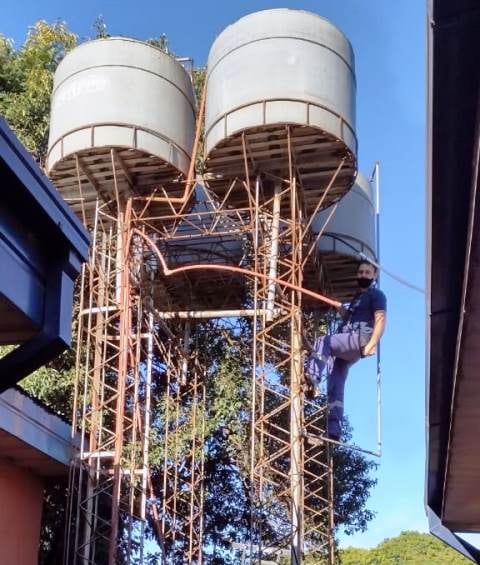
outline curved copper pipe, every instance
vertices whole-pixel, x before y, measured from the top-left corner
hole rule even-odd
[[[267,281],[273,281],[290,289],[296,291],[336,308],[340,307],[341,303],[325,296],[288,282],[265,274],[234,266],[225,265],[203,264],[187,265],[171,269],[168,266],[163,255],[153,240],[135,227],[132,232],[143,238],[151,249],[157,256],[161,264],[164,276],[171,276],[183,272],[198,270],[220,270],[238,273],[248,276],[258,277]]]

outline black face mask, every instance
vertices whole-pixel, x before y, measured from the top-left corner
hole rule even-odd
[[[364,277],[357,277],[357,282],[360,288],[365,289],[369,287],[373,282],[374,279],[372,279]]]

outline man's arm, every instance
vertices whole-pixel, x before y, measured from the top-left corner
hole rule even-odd
[[[378,310],[374,312],[374,326],[372,334],[369,341],[363,349],[363,356],[370,356],[375,354],[377,345],[384,332],[386,324],[386,312],[383,310]]]

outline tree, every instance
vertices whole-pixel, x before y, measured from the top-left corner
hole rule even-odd
[[[94,21],[93,26],[92,26],[95,32],[95,39],[104,39],[110,37],[110,36],[107,30],[107,26],[102,15],[98,15]]]
[[[251,353],[246,345],[250,342],[251,323],[244,322],[241,328],[237,327],[226,337],[227,328],[216,328],[212,325],[204,324],[200,326],[201,350],[208,350],[211,356],[206,381],[206,400],[199,409],[206,414],[204,451],[205,459],[204,489],[205,497],[204,541],[210,553],[205,556],[206,563],[216,563],[221,555],[221,563],[238,563],[238,555],[232,549],[232,542],[248,544],[250,540],[250,517],[252,509],[250,502],[250,484],[248,446],[250,429],[251,367]],[[334,450],[336,524],[351,533],[365,530],[374,513],[364,508],[370,492],[376,481],[370,476],[376,465],[352,450],[342,448]],[[281,533],[272,527],[268,513],[255,518],[261,525],[263,539],[275,546],[280,541]],[[163,451],[152,445],[152,472],[155,477],[162,477]],[[187,452],[190,434],[189,429],[181,429],[179,433],[180,442],[177,446],[178,451]],[[187,400],[181,409],[181,419],[188,428],[190,406]],[[167,548],[167,552],[173,560],[180,559],[179,554],[172,555],[169,551],[183,551],[178,541],[175,548]],[[285,501],[278,500],[275,504],[279,516],[285,512]],[[182,468],[182,482],[188,482],[191,470],[187,466]],[[154,480],[157,498],[162,499],[161,481]],[[165,381],[164,376],[158,373],[153,381],[160,383]],[[159,389],[154,392],[157,399],[163,396],[163,391]],[[284,456],[284,465],[288,474],[288,455]],[[157,414],[154,419],[158,422],[164,422],[163,416]],[[323,470],[310,467],[311,472],[320,474]],[[158,401],[157,410],[163,411],[164,407]],[[288,427],[288,423],[278,422],[282,428]],[[181,531],[180,520],[177,515],[177,526]],[[347,423],[347,440],[349,435]]]
[[[340,557],[342,565],[379,565],[404,564],[421,565],[425,564],[432,565],[466,565],[471,562],[431,535],[412,531],[407,531],[394,538],[386,539],[375,548],[369,550],[350,548],[340,551]]]
[[[4,36],[0,36],[0,112],[7,120],[27,149],[42,162],[46,155],[48,140],[50,100],[53,83],[53,77],[56,67],[68,50],[72,49],[77,43],[76,35],[69,31],[64,22],[59,21],[52,24],[40,20],[28,30],[27,38],[23,46],[17,50],[13,49],[12,43]]]

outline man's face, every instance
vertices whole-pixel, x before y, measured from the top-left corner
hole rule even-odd
[[[357,280],[361,288],[368,288],[372,281],[376,279],[376,274],[375,269],[372,264],[365,263],[361,263],[358,268],[357,273]]]
[[[360,277],[364,278],[375,279],[376,277],[375,269],[374,269],[373,265],[367,263],[363,263],[359,265],[357,272],[357,277],[360,278]]]

